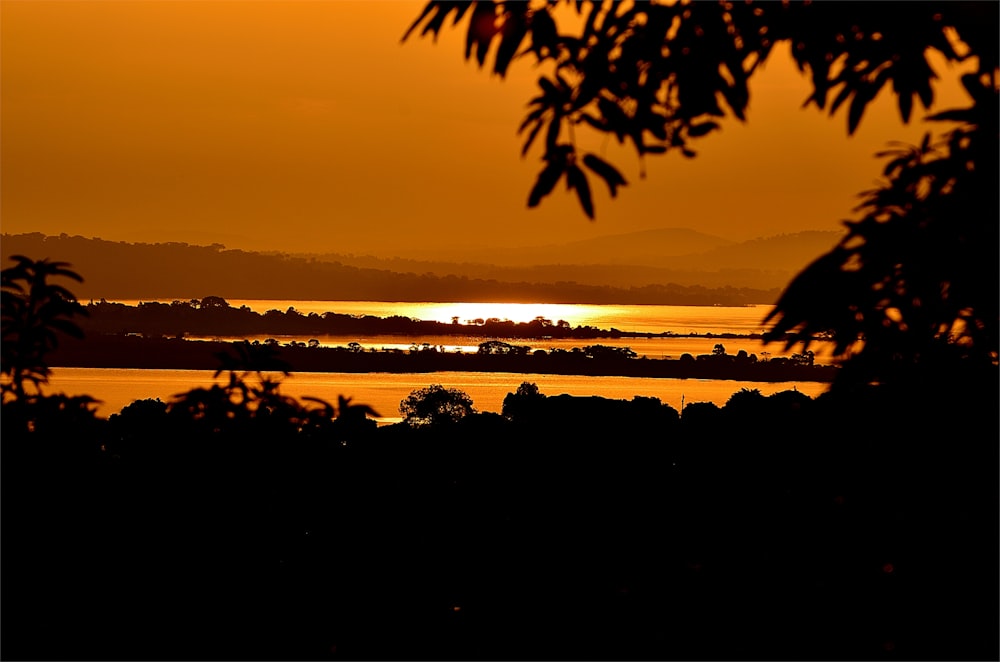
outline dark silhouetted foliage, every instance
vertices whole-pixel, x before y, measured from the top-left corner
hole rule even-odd
[[[4,400],[9,396],[19,400],[26,397],[25,384],[30,383],[39,394],[40,386],[48,381],[49,369],[44,356],[58,345],[60,334],[81,338],[82,330],[71,320],[75,316],[86,316],[86,311],[68,289],[49,281],[55,277],[67,278],[79,282],[83,279],[64,262],[54,262],[44,259],[36,261],[20,255],[11,257],[16,265],[0,271],[1,287],[2,341],[0,348],[2,363],[0,370],[5,378],[2,386]]]
[[[851,359],[839,382],[851,386],[891,382],[899,386],[927,385],[943,380],[995,380],[998,357],[998,203],[995,184],[998,179],[998,4],[994,2],[723,2],[623,3],[576,0],[529,3],[499,1],[455,2],[429,2],[402,39],[422,25],[420,35],[437,35],[451,16],[454,24],[469,14],[465,56],[485,66],[492,52],[494,73],[503,76],[516,57],[525,56],[546,67],[520,129],[527,132],[524,153],[543,132],[542,168],[527,200],[533,208],[564,179],[590,219],[595,214],[584,167],[605,181],[613,197],[626,182],[616,168],[593,154],[578,154],[575,131],[592,130],[631,144],[638,156],[675,152],[693,158],[693,142],[721,128],[719,121],[729,114],[744,121],[750,98],[750,80],[780,42],[789,42],[796,66],[809,77],[813,90],[805,102],[832,113],[846,107],[848,134],[854,134],[870,104],[886,89],[894,96],[903,122],[910,121],[915,99],[925,109],[933,108],[935,72],[926,58],[933,50],[952,66],[970,62],[974,70],[961,76],[971,106],[939,111],[926,119],[959,124],[935,141],[928,133],[919,147],[886,151],[885,184],[863,195],[861,220],[847,221],[848,236],[791,282],[770,317],[774,339],[792,331],[807,346],[816,335],[833,336],[841,356]]]
[[[970,74],[962,78],[975,102],[966,114],[942,113],[938,115],[967,121],[935,144],[927,136],[922,146],[896,149],[887,153],[886,182],[863,196],[861,220],[848,222],[848,233],[838,246],[805,269],[787,288],[768,319],[774,321],[769,338],[789,334],[787,346],[802,342],[806,348],[814,337],[832,338],[838,354],[853,355],[840,379],[852,383],[889,383],[910,388],[948,379],[984,381],[996,378],[1000,324],[1000,280],[997,273],[1000,211],[995,184],[998,180],[997,125],[998,110],[995,81]]]
[[[465,393],[457,389],[445,388],[438,384],[433,384],[425,388],[415,390],[402,401],[399,410],[407,424],[417,427],[427,425],[439,426],[453,424],[465,417],[475,412],[471,398]]]
[[[280,367],[266,345],[257,352],[238,344],[225,355],[221,384],[170,399],[136,401],[105,421],[95,416],[88,399],[46,395],[2,404],[3,653],[9,659],[878,659],[889,651],[903,659],[995,659],[997,652],[996,444],[995,401],[985,391],[976,398],[905,398],[887,393],[817,398],[787,390],[767,397],[751,390],[736,392],[724,408],[696,401],[679,412],[651,397],[626,400],[544,394],[528,381],[504,398],[503,415],[474,412],[469,396],[439,386],[415,391],[415,404],[430,403],[428,425],[373,425],[371,410],[344,397],[333,405],[282,396]],[[956,424],[981,433],[954,434]]]

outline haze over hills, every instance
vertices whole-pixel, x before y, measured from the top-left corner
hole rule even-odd
[[[401,272],[451,274],[468,277],[515,281],[544,282],[572,281],[583,284],[628,287],[657,283],[674,283],[686,286],[780,288],[813,260],[833,247],[843,234],[838,232],[808,231],[737,242],[687,229],[667,228],[658,230],[611,235],[601,238],[517,249],[467,250],[450,249],[398,251],[395,257],[330,253],[300,256],[362,267]]]
[[[794,275],[818,257],[827,252],[843,237],[844,232],[824,231],[804,231],[764,237],[742,242],[718,246],[699,254],[689,254],[670,258],[669,263],[675,268],[732,269],[768,269],[790,272]]]
[[[593,264],[617,264],[661,266],[666,258],[702,253],[709,250],[735,244],[733,241],[687,228],[663,228],[636,232],[611,234],[598,237],[555,244],[529,245],[517,247],[461,248],[427,248],[397,249],[392,252],[395,257],[426,261],[484,263],[505,266],[526,266],[564,264],[586,265]]]
[[[187,299],[214,295],[237,299],[364,300],[401,301],[523,301],[599,303],[723,304],[772,303],[793,274],[836,243],[839,232],[806,232],[738,243],[689,230],[666,229],[609,236],[600,241],[589,240],[478,255],[465,252],[448,257],[446,250],[437,261],[408,258],[328,254],[294,255],[228,250],[220,244],[199,247],[181,243],[135,244],[67,236],[47,237],[39,233],[2,236],[4,266],[14,253],[69,262],[86,280],[72,289],[81,298],[136,299]]]

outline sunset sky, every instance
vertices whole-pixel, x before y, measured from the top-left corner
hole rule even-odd
[[[539,150],[522,159],[517,129],[539,73],[525,57],[503,81],[463,60],[464,29],[446,30],[436,45],[428,37],[399,41],[425,3],[421,1],[172,1],[2,0],[2,21],[2,230],[7,233],[38,232],[130,241],[220,242],[231,248],[320,252],[389,252],[398,247],[545,244],[662,227],[687,227],[738,240],[808,229],[837,230],[850,214],[858,192],[871,186],[881,170],[873,155],[889,140],[918,141],[928,126],[917,119],[903,127],[891,99],[883,93],[854,137],[848,138],[844,113],[832,118],[801,106],[809,86],[780,49],[753,83],[748,123],[727,119],[721,132],[698,142],[694,161],[672,154],[649,160],[644,181],[635,156],[608,143],[606,153],[631,184],[613,201],[595,184],[597,222],[588,221],[562,186],[537,209],[527,209],[526,198],[539,168]],[[952,71],[935,59],[940,76],[937,109],[963,102]]]

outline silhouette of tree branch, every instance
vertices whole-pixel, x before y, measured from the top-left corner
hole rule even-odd
[[[843,371],[841,381],[874,383],[961,362],[994,369],[997,364],[997,137],[998,4],[981,2],[860,3],[808,2],[614,2],[579,0],[526,3],[488,0],[460,4],[436,0],[428,3],[403,38],[404,42],[422,24],[421,35],[437,36],[454,11],[453,27],[468,13],[466,60],[474,49],[481,68],[493,52],[493,72],[503,77],[513,61],[526,56],[549,67],[518,131],[527,133],[521,153],[526,155],[544,129],[543,167],[528,197],[528,207],[538,206],[564,177],[590,219],[595,215],[585,167],[605,181],[613,197],[626,182],[615,167],[592,154],[579,154],[574,138],[577,128],[592,130],[632,146],[638,157],[675,151],[694,158],[694,141],[720,129],[719,120],[730,115],[744,122],[749,100],[749,81],[780,41],[789,43],[796,66],[811,81],[812,91],[804,103],[833,114],[845,107],[848,135],[855,133],[869,105],[886,90],[895,98],[902,121],[909,122],[916,101],[927,111],[935,104],[932,82],[939,77],[928,62],[928,51],[936,51],[948,64],[969,63],[975,68],[961,80],[973,103],[968,108],[941,110],[926,119],[961,123],[933,142],[929,133],[919,147],[886,151],[885,185],[862,194],[861,219],[847,222],[848,234],[832,251],[818,259],[790,284],[767,321],[774,321],[770,339],[794,330],[793,341],[808,345],[817,335],[833,337],[839,356],[851,358],[852,369]]]

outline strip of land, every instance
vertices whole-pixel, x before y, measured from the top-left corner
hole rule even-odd
[[[224,366],[222,356],[232,357],[230,364],[249,369],[260,367],[283,368],[290,372],[389,373],[473,372],[494,372],[685,379],[716,379],[763,382],[805,381],[832,382],[840,368],[827,365],[810,365],[784,358],[773,358],[767,361],[727,354],[671,359],[629,358],[623,355],[599,357],[580,351],[550,352],[541,351],[523,355],[444,352],[431,349],[412,351],[395,350],[361,351],[341,348],[203,341],[121,335],[91,335],[82,340],[66,339],[51,354],[49,364],[54,367],[217,370]],[[254,364],[254,356],[263,361]]]

